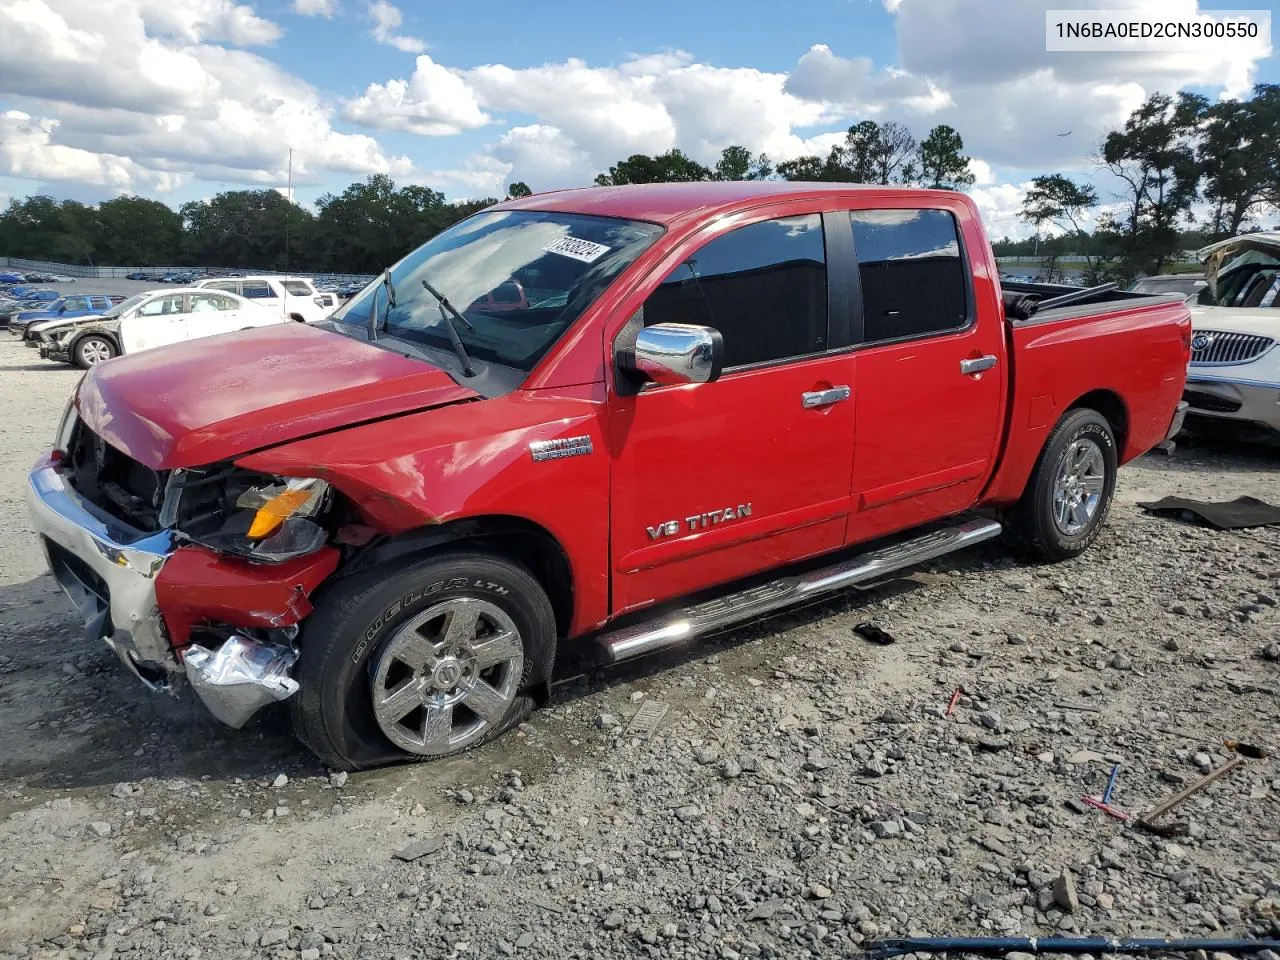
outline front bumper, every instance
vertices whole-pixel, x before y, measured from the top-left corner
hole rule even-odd
[[[1193,374],[1187,381],[1183,398],[1189,403],[1188,416],[1202,424],[1216,421],[1225,426],[1245,426],[1258,429],[1265,433],[1280,435],[1280,385],[1256,381],[1196,378]]]
[[[27,498],[29,511],[54,576],[80,614],[88,637],[104,639],[131,671],[151,687],[164,687],[180,668],[170,648],[155,597],[156,579],[175,546],[169,531],[145,535],[101,514],[70,488],[52,463],[37,465],[28,478]]]
[[[134,675],[152,689],[174,692],[185,677],[213,715],[231,726],[241,726],[260,706],[289,697],[299,689],[288,675],[298,654],[290,647],[245,634],[293,627],[312,610],[307,597],[337,566],[337,551],[327,547],[316,555],[273,567],[235,563],[196,546],[178,546],[172,531],[141,532],[108,515],[81,497],[65,480],[54,459],[44,459],[29,474],[27,498],[31,519],[55,578],[81,615],[87,640],[103,640]],[[207,647],[190,638],[195,626],[222,625]],[[180,657],[169,640],[176,629],[184,655]],[[166,618],[163,606],[168,605],[172,624]]]

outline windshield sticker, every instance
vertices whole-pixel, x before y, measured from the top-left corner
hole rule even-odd
[[[544,251],[565,256],[587,263],[592,263],[609,251],[610,247],[590,241],[568,236],[564,236],[543,247]]]

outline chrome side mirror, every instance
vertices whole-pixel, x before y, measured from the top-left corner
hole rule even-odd
[[[619,352],[618,363],[620,368],[642,376],[658,385],[671,385],[712,382],[722,373],[724,355],[723,339],[719,331],[711,327],[673,323],[661,323],[638,330],[633,350]]]

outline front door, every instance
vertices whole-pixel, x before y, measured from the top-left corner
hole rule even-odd
[[[952,209],[856,209],[851,215],[862,305],[861,346],[857,353],[856,442],[849,541],[857,543],[957,513],[973,505],[992,470],[1000,436],[1004,386],[1010,373],[1004,366],[1003,324],[990,303],[977,301],[960,236]]]
[[[723,233],[694,248],[644,301],[643,324],[671,322],[701,324],[719,329],[725,344],[725,370],[720,379],[708,384],[646,387],[634,395],[611,399],[613,610],[617,614],[840,547],[844,537],[853,451],[853,354],[829,354],[827,258],[821,214],[759,220]]]
[[[125,354],[185,340],[187,316],[184,312],[184,296],[180,294],[157,296],[144,303],[129,315],[121,319],[120,326],[121,345]]]

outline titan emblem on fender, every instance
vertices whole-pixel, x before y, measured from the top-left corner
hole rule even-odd
[[[537,461],[551,460],[593,453],[592,440],[590,436],[577,436],[550,440],[533,441],[528,445],[533,459]]]
[[[724,522],[750,517],[752,510],[751,502],[738,505],[686,517],[683,522],[689,532],[695,531],[716,526]],[[654,540],[679,534],[682,521],[670,520],[655,526],[646,527],[649,538]]]

